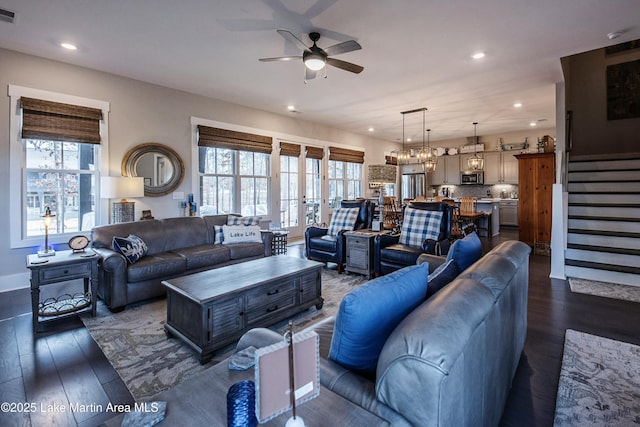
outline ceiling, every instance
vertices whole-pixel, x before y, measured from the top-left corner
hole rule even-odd
[[[563,80],[559,58],[639,38],[639,0],[459,0],[437,1],[415,0],[181,0],[119,0],[99,1],[73,0],[0,0],[0,7],[17,13],[16,23],[0,22],[0,47],[57,60],[256,108],[392,141],[400,141],[403,129],[401,111],[427,107],[427,124],[433,141],[473,135],[473,121],[479,122],[478,135],[525,130],[532,121],[545,128],[555,127],[555,83]],[[309,45],[308,33],[315,30],[322,34],[317,46],[324,47],[355,38],[364,49],[336,57],[365,67],[359,75],[328,66],[326,79],[319,77],[305,84],[303,62],[259,62],[257,58],[299,54],[295,47],[277,34],[276,29],[288,29]],[[422,114],[406,116],[406,135],[422,131]],[[67,41],[78,45],[76,52],[62,49],[58,44]],[[472,60],[470,55],[478,50],[487,53],[482,60]],[[610,41],[606,34],[621,31],[621,37]],[[295,105],[295,112],[287,112],[287,105]],[[515,102],[522,102],[522,108],[513,108]]]

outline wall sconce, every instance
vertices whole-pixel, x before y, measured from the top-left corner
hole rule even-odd
[[[110,199],[121,199],[112,203],[111,210],[111,223],[118,223],[135,221],[135,202],[126,200],[126,198],[136,198],[144,196],[144,177],[101,177],[101,198]]]
[[[49,228],[53,219],[57,216],[52,213],[49,206],[47,206],[45,212],[42,216],[45,229],[45,244],[43,250],[38,251],[38,257],[54,256],[56,251],[49,247],[48,236],[49,232]]]

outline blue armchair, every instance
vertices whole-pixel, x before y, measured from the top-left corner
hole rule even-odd
[[[423,241],[413,245],[403,243],[402,234],[381,234],[374,239],[374,268],[376,275],[383,275],[407,266],[415,265],[418,257],[424,253],[436,255],[446,255],[450,246],[450,240],[453,212],[453,208],[445,202],[411,202],[409,207],[419,210],[442,212],[442,217],[438,228],[432,238],[428,238]],[[403,230],[407,231],[404,222],[408,218],[403,214]]]
[[[305,231],[305,254],[308,259],[323,262],[332,262],[338,264],[338,272],[342,273],[346,260],[346,239],[344,235],[345,230],[340,231],[335,235],[328,234],[329,228],[324,227],[310,226]],[[355,223],[354,230],[371,228],[373,216],[373,205],[369,200],[363,199],[341,201],[340,208],[356,207],[360,208]]]

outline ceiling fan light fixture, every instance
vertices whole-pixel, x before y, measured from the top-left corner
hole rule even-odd
[[[317,52],[304,53],[304,63],[307,68],[314,71],[318,71],[324,68],[326,64],[326,57]]]

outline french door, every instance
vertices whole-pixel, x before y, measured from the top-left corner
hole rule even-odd
[[[309,225],[319,224],[321,220],[322,200],[322,160],[300,156],[280,156],[280,220],[281,226],[290,232],[290,237],[299,237],[303,235],[305,228]]]

